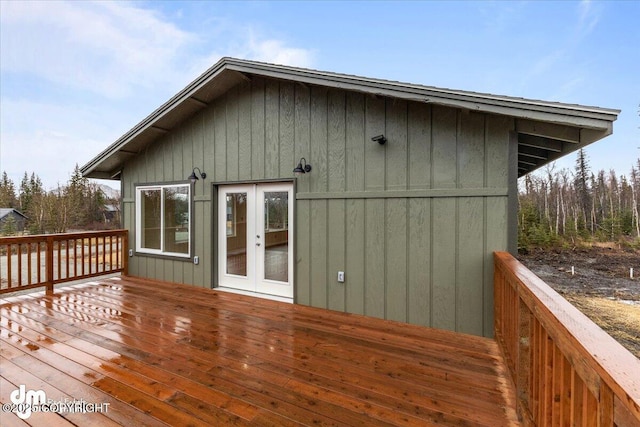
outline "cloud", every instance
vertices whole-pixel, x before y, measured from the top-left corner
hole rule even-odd
[[[190,26],[196,30],[183,30],[167,16],[141,3],[115,2],[70,2],[0,1],[0,67],[2,88],[0,98],[0,171],[6,171],[14,181],[19,181],[25,171],[39,175],[47,187],[66,183],[75,164],[83,164],[105,148],[124,132],[225,55],[303,67],[312,66],[313,56],[310,50],[293,47],[285,40],[265,34],[248,25],[218,17],[212,13],[206,17],[207,25]]]
[[[2,133],[0,141],[0,170],[5,171],[14,182],[19,182],[25,171],[29,173],[34,172],[43,180],[46,188],[51,188],[58,184],[65,184],[76,163],[80,166],[108,144],[113,136],[113,131],[108,127],[113,117],[106,112],[84,106],[35,102],[26,100],[14,101],[3,100],[2,108]]]
[[[225,47],[215,43],[216,49],[194,59],[187,72],[190,81],[197,77],[223,57],[230,57],[305,68],[313,68],[315,61],[315,52],[311,49],[292,47],[286,41],[262,35],[257,29],[250,26],[225,22],[219,22],[219,26],[212,28],[216,38],[226,38],[232,40]]]
[[[599,8],[594,8],[594,3],[590,0],[583,0],[578,4],[579,12],[578,25],[577,29],[580,36],[583,36],[589,33],[596,27],[599,22],[600,18],[600,12]]]
[[[309,68],[313,65],[313,53],[306,49],[287,47],[283,41],[271,39],[263,40],[259,40],[252,35],[248,42],[248,48],[249,52],[246,56],[250,59],[284,65],[288,65]]]
[[[164,20],[155,12],[137,7],[128,3],[114,2],[2,2],[2,12],[1,16],[2,36],[1,44],[2,56],[1,67],[3,72],[22,73],[67,87],[91,91],[110,98],[124,97],[130,94],[135,86],[151,87],[172,78],[173,64],[178,52],[193,39],[193,35]]]

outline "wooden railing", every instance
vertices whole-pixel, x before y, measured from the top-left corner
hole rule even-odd
[[[495,265],[495,336],[505,355],[517,392],[517,411],[525,425],[546,426],[640,426],[640,360],[632,354],[509,254],[501,252],[494,255]]]
[[[118,272],[127,273],[127,264],[128,234],[127,230],[102,231],[11,237],[0,237],[0,294],[45,286],[48,292],[53,292],[53,284]]]

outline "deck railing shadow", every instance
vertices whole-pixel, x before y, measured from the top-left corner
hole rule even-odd
[[[127,273],[128,230],[109,230],[74,233],[52,234],[14,237],[0,237],[0,294],[42,287],[46,287],[47,292],[52,292],[54,284],[120,272]]]
[[[517,392],[517,411],[525,425],[546,426],[550,425],[593,426],[640,426],[640,360],[631,353],[508,253],[500,252],[494,255],[495,336],[504,353]]]

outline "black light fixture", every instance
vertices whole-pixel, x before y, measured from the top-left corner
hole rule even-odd
[[[386,136],[385,138],[384,134],[380,134],[382,135],[378,135],[371,138],[373,142],[374,141],[377,142],[381,145],[384,145],[387,141]]]
[[[197,169],[201,178],[204,179],[207,177],[206,173],[201,171],[198,167],[194,167],[192,172],[190,176],[188,178],[193,184],[197,181],[199,180],[199,179],[195,172]]]
[[[307,164],[306,160],[303,156],[296,167],[293,171],[295,175],[295,176],[299,176],[312,170],[311,164]],[[303,163],[304,161],[304,165],[303,167]]]

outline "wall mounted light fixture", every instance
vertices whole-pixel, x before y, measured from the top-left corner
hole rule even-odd
[[[380,134],[382,135],[378,135],[371,138],[373,142],[374,141],[377,142],[381,145],[384,145],[387,141],[386,136],[385,138],[384,134]]]
[[[307,164],[306,159],[302,157],[299,162],[297,166],[295,167],[293,171],[295,175],[295,176],[299,176],[312,170],[311,164]],[[304,165],[303,167],[303,163],[304,161]]]
[[[190,183],[194,183],[200,179],[198,177],[195,172],[197,169],[200,176],[203,180],[207,177],[206,173],[201,171],[198,167],[194,167],[192,172],[190,176],[187,178],[192,182]]]

